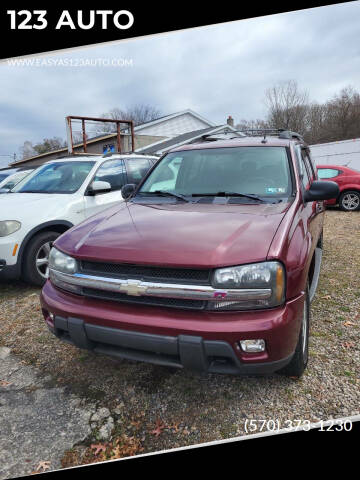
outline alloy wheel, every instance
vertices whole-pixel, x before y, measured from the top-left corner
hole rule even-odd
[[[342,203],[343,207],[347,210],[356,210],[359,206],[360,202],[360,198],[357,194],[353,193],[347,193],[349,194],[345,194],[342,200]]]
[[[50,251],[52,246],[52,242],[47,242],[41,246],[38,250],[36,255],[35,262],[37,271],[41,277],[47,279],[49,274],[49,259]]]

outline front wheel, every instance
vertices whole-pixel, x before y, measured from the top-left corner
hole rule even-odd
[[[50,231],[46,232],[40,233],[31,239],[24,253],[23,274],[24,280],[34,285],[41,286],[43,285],[48,277],[49,254],[53,243],[61,234],[57,232]]]
[[[310,315],[310,304],[309,285],[307,287],[305,295],[302,319],[299,337],[295,352],[290,363],[277,372],[291,377],[301,377],[301,376],[306,368],[308,361],[309,339]]]
[[[354,211],[359,209],[360,207],[360,192],[356,191],[348,191],[341,194],[339,200],[339,205],[342,210],[347,211]]]

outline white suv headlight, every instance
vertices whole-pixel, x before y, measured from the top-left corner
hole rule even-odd
[[[5,221],[0,221],[0,237],[4,237],[9,235],[17,231],[21,228],[21,223],[17,221],[13,220],[3,220]]]
[[[74,258],[70,256],[65,254],[53,247],[50,252],[49,261],[49,268],[60,272],[68,274],[72,274],[76,273],[77,269],[77,263]]]
[[[210,308],[217,310],[239,310],[252,309],[269,308],[281,305],[285,299],[285,273],[283,265],[279,262],[275,261],[270,261],[246,265],[222,268],[215,270],[212,283],[215,288],[230,289],[271,289],[271,293],[270,297],[266,299],[262,298],[243,301],[237,301],[221,300],[217,302],[211,302]]]

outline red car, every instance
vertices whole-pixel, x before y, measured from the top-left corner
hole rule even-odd
[[[335,181],[339,187],[339,193],[338,197],[326,201],[326,204],[331,205],[339,205],[342,210],[349,211],[360,210],[360,172],[345,166],[327,165],[318,165],[317,167],[319,179]]]
[[[339,188],[335,183],[319,181],[307,147],[299,135],[286,131],[262,131],[257,135],[225,140],[209,137],[202,143],[183,146],[164,155],[154,166],[139,186],[127,185],[121,190],[127,201],[98,214],[71,229],[56,240],[50,254],[50,276],[41,293],[42,312],[49,329],[60,339],[101,354],[164,365],[214,373],[248,374],[281,372],[293,376],[301,376],[307,364],[310,312],[310,303],[315,294],[321,265],[324,209],[323,200],[337,197]]]

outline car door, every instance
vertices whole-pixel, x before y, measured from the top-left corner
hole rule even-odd
[[[101,164],[89,184],[95,181],[101,181],[108,182],[111,186],[111,191],[93,195],[89,194],[89,189],[85,191],[84,201],[85,205],[85,215],[87,218],[120,202],[124,199],[121,194],[121,189],[127,182],[125,164],[123,159],[119,158],[110,159]]]

